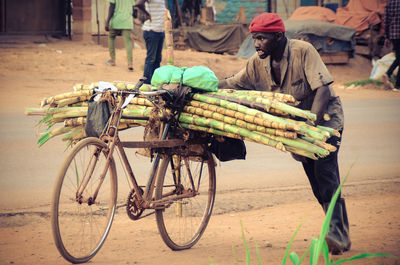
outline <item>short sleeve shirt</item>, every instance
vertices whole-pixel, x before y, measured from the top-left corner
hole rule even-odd
[[[281,80],[277,83],[271,76],[271,60],[270,56],[264,59],[259,58],[257,53],[250,58],[245,68],[238,73],[226,80],[228,85],[237,89],[250,89],[254,90],[278,92],[292,95],[300,103],[297,107],[306,110],[311,110],[312,105],[315,95],[316,89],[322,86],[329,86],[333,81],[333,79],[315,48],[310,43],[299,40],[288,40],[282,59],[279,63],[281,75]],[[339,97],[337,97],[332,87],[330,87],[331,97],[325,113],[329,114],[330,119],[322,122],[322,125],[330,127],[339,130],[343,129],[344,117],[341,103]]]
[[[165,0],[148,0],[145,4],[146,9],[149,13],[151,16],[151,20],[146,20],[143,25],[142,28],[143,31],[151,31],[160,32],[160,33],[165,31],[165,26],[164,13],[166,9],[165,2]]]
[[[385,8],[384,18],[385,30],[386,37],[391,40],[395,40],[400,39],[400,1],[398,0],[389,0],[386,5]]]
[[[110,27],[113,29],[133,29],[133,23],[132,8],[134,4],[134,0],[106,0],[110,3],[111,3],[115,4],[115,8],[113,17],[111,19],[110,23]]]

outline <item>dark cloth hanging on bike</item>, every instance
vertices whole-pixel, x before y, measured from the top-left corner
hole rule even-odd
[[[217,139],[213,138],[209,147],[209,151],[215,154],[216,157],[222,162],[223,162],[240,159],[241,160],[245,160],[247,152],[246,153],[246,148],[245,144],[243,140],[226,137],[223,137],[224,141],[218,141]]]
[[[111,113],[111,106],[107,100],[101,101],[94,101],[94,96],[88,101],[88,106],[87,121],[85,127],[86,137],[99,137],[103,131],[110,117]]]

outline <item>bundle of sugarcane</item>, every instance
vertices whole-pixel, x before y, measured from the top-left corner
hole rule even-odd
[[[179,117],[179,125],[188,130],[202,131],[213,134],[246,140],[270,146],[282,151],[287,151],[314,159],[327,156],[330,152],[335,151],[335,147],[326,143],[327,139],[333,135],[339,135],[336,130],[320,126],[311,126],[304,122],[295,120],[299,118],[313,122],[316,118],[314,114],[295,107],[296,103],[293,97],[289,95],[269,92],[237,90],[221,90],[211,93],[192,93],[190,98]],[[42,133],[37,143],[41,146],[54,136],[64,134],[63,139],[70,142],[86,137],[84,129],[86,122],[88,100],[93,96],[93,90],[99,83],[94,83],[90,85],[75,85],[73,92],[58,95],[42,100],[40,108],[27,108],[25,112],[28,115],[40,115],[45,117],[39,123],[47,125],[46,132]],[[151,101],[141,95],[133,98],[123,112],[119,130],[146,125],[146,121],[142,119],[150,116],[155,107]],[[136,84],[123,82],[114,82],[113,85],[119,89],[132,89]],[[143,85],[140,90],[145,91],[152,90],[150,86]],[[56,128],[52,128],[58,124],[62,125]]]

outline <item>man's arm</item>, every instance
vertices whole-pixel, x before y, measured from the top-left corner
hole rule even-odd
[[[218,88],[221,89],[243,89],[254,90],[255,86],[252,80],[254,80],[254,74],[257,70],[255,68],[254,64],[249,61],[248,61],[245,68],[242,69],[237,73],[227,78],[220,80],[219,81]]]
[[[328,86],[322,86],[318,88],[317,88],[315,97],[312,105],[311,112],[315,114],[316,114],[316,120],[314,123],[315,126],[319,125],[323,120],[323,117],[327,107],[330,97],[330,91]]]
[[[109,24],[112,17],[114,13],[115,8],[115,4],[114,3],[110,3],[109,8],[108,16],[106,21],[105,24],[105,30],[108,31],[109,31]]]
[[[147,11],[145,8],[145,2],[149,0],[138,0],[134,6],[133,5],[133,9],[137,8],[138,9],[142,12],[143,12],[144,16],[145,17],[141,18],[142,22],[143,22],[149,19],[151,20],[151,16]]]
[[[223,80],[219,80],[218,87],[218,89],[229,89],[231,88],[228,84],[226,80],[227,79],[221,79]]]

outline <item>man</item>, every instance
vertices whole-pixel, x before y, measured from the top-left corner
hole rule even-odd
[[[400,64],[400,0],[388,0],[385,9],[384,22],[385,30],[385,34],[386,38],[385,43],[388,47],[392,42],[393,49],[395,53],[395,59],[384,76],[383,77],[384,84],[387,90],[400,89],[400,69],[398,69],[396,79],[395,86],[390,82],[390,78],[394,71]]]
[[[150,19],[145,21],[142,27],[143,33],[143,37],[145,41],[147,51],[144,68],[144,77],[146,77],[145,83],[150,84],[155,69],[159,68],[162,58],[162,53],[163,43],[165,38],[164,13],[166,9],[166,4],[165,0],[138,0],[135,6],[142,10],[150,15]]]
[[[309,43],[298,40],[288,40],[285,35],[284,23],[277,14],[269,13],[264,13],[254,18],[249,28],[252,35],[257,53],[250,58],[245,68],[235,75],[220,82],[219,88],[251,89],[255,90],[279,92],[293,95],[300,103],[298,107],[315,113],[317,118],[314,124],[331,127],[343,133],[344,116],[340,99],[335,94],[334,90],[329,86],[333,81],[332,77],[314,47]],[[314,194],[326,213],[332,197],[339,185],[340,180],[337,156],[340,145],[341,137],[331,137],[327,142],[337,147],[337,151],[324,158],[315,161],[301,156],[296,156],[297,160],[301,160],[304,170],[308,177]],[[340,254],[350,249],[351,243],[349,237],[349,227],[344,198],[339,198],[334,209],[330,225],[330,230],[326,237],[330,252],[334,254]],[[329,115],[329,121],[323,118]]]
[[[117,65],[116,64],[115,55],[115,37],[122,34],[127,54],[128,71],[133,71],[132,56],[132,43],[131,32],[133,28],[133,8],[134,4],[133,0],[106,0],[110,3],[109,6],[109,10],[107,19],[105,23],[105,29],[108,33],[109,30],[108,44],[109,46],[110,60],[106,61],[106,64],[113,66]]]

